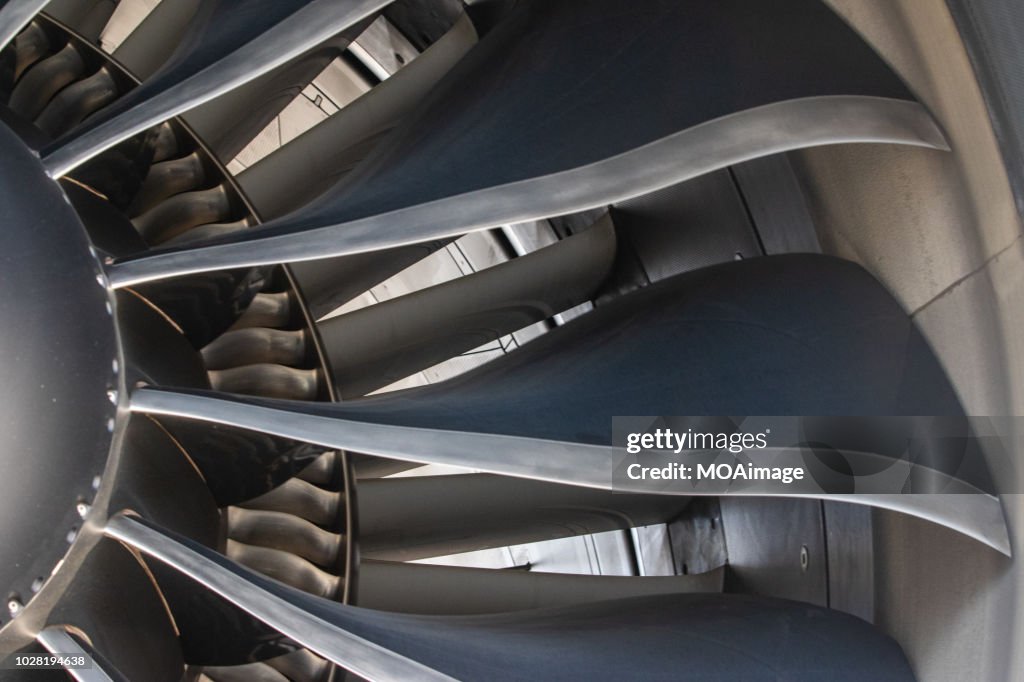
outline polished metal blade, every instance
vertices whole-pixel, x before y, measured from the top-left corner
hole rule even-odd
[[[716,119],[609,158],[572,169],[461,194],[345,222],[312,224],[273,221],[260,228],[224,238],[214,245],[160,251],[116,262],[108,269],[111,285],[117,287],[209,270],[311,260],[386,249],[597,208],[662,189],[715,170],[760,157],[813,146],[849,143],[894,143],[942,149],[948,148],[934,121],[920,104],[901,100],[859,96],[825,96],[775,103]]]
[[[148,97],[132,107],[60,145],[45,156],[43,162],[50,177],[60,177],[97,154],[150,127],[178,115],[234,89],[281,65],[356,23],[388,4],[388,0],[311,0],[261,34],[253,35],[250,40],[234,51],[211,63],[200,62],[183,80],[169,83],[164,89],[151,88],[156,92],[147,92]]]
[[[0,49],[4,48],[31,20],[35,15],[45,7],[49,0],[7,0],[0,9]]]
[[[142,520],[125,516],[118,516],[108,521],[105,534],[148,556],[159,560],[322,656],[370,681],[404,679],[448,681],[452,678],[413,660],[353,634],[289,601],[281,594],[272,592],[255,579],[256,575],[183,538],[177,538]]]

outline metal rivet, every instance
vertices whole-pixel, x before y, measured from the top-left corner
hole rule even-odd
[[[84,502],[79,502],[76,506],[76,510],[81,518],[85,518],[91,509],[90,505]]]
[[[115,421],[112,417],[107,420],[107,428],[108,432],[112,433],[114,431],[115,425]]]
[[[101,477],[98,475],[94,476],[91,483],[93,490],[98,490],[101,484]]]
[[[112,360],[112,370],[114,374],[117,374],[119,370],[119,364],[117,359],[116,358]]]
[[[805,572],[809,569],[809,551],[807,545],[802,545],[800,551],[800,566],[802,571]]]
[[[9,613],[13,616],[16,616],[20,612],[22,608],[22,604],[16,599],[12,599],[8,601],[7,605]]]
[[[74,542],[77,537],[78,532],[77,528],[73,528],[68,531],[66,537],[66,541],[70,544]]]
[[[115,389],[108,389],[107,394],[108,399],[112,404],[116,405],[118,401],[118,391]]]
[[[36,577],[31,584],[31,592],[35,593],[39,592],[44,582],[43,577]]]

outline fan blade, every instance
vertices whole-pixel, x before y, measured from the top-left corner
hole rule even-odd
[[[374,144],[364,145],[367,140],[377,142],[380,135],[392,129],[425,97],[436,84],[465,54],[477,39],[472,23],[465,15],[448,33],[409,64],[338,112],[268,155],[238,175],[237,181],[264,220],[275,218],[301,206],[327,189],[362,159]]]
[[[100,536],[61,593],[58,601],[40,626],[57,626],[87,636],[86,643],[98,652],[97,663],[109,666],[108,673],[119,673],[130,680],[143,679],[159,682],[173,682],[181,679],[184,667],[175,627],[163,596],[139,555],[116,542]],[[87,527],[82,534],[92,532]]]
[[[302,403],[265,407],[270,401],[248,401],[153,389],[140,389],[133,394],[132,410],[227,424],[333,447],[423,464],[438,464],[470,468],[509,476],[610,490],[616,452],[611,447],[499,435],[376,424],[312,414],[314,405]],[[806,496],[869,505],[923,518],[963,533],[1009,556],[1011,549],[999,498],[983,494],[805,494]],[[642,481],[630,483],[629,491],[665,494],[664,484]]]
[[[779,103],[718,119],[619,155],[586,166],[342,222],[282,218],[255,229],[223,237],[210,244],[181,249],[167,249],[116,261],[108,270],[112,286],[119,287],[186,274],[226,268],[312,260],[393,248],[552,216],[580,212],[645,194],[743,161],[810,146],[859,142],[890,142],[945,149],[945,142],[924,109],[916,103],[851,96],[835,96]]]
[[[160,252],[125,261],[112,270],[117,285],[206,269],[274,262],[294,262],[382,249],[551,216],[575,213],[647,193],[742,161],[794,149],[847,142],[889,142],[947,149],[938,126],[885,64],[827,6],[813,0],[787,0],[783,6],[734,0],[625,7],[612,0],[575,0],[556,3],[520,3],[509,18],[486,35],[440,83],[422,105],[350,177],[312,204],[248,233],[216,240],[186,253]],[[537,69],[539,60],[558,68]]]
[[[192,110],[182,117],[222,163],[231,161],[279,114],[335,59],[344,52],[349,43],[363,31],[369,23],[369,18],[349,28],[291,61],[230,92]]]
[[[269,589],[269,581],[248,570],[242,568],[184,538],[177,538],[140,519],[119,516],[109,520],[105,530],[106,534],[143,553],[165,563],[251,614],[270,624],[282,633],[337,664],[369,680],[409,679],[447,681],[451,678],[402,655],[398,654],[353,634],[305,610],[288,599],[289,591],[279,594]]]
[[[48,135],[54,137],[65,132],[95,111],[113,101],[118,96],[118,86],[108,67],[103,67],[93,75],[69,86],[61,91],[46,107],[36,119],[35,125]]]
[[[359,397],[441,362],[564,311],[590,299],[611,271],[616,251],[615,230],[607,214],[591,228],[551,246],[473,274],[328,319],[317,326],[341,398]]]
[[[111,17],[119,0],[51,0],[44,9],[46,13],[70,28],[90,42],[96,43]]]
[[[962,408],[936,357],[909,317],[871,275],[853,263],[817,255],[787,255],[748,259],[678,275],[614,300],[499,359],[450,381],[354,402],[334,404],[292,402],[145,389],[133,393],[131,409],[232,425],[336,448],[414,462],[456,465],[493,473],[608,489],[616,455],[610,446],[612,419],[615,415],[800,414],[837,415],[962,415]],[[1007,546],[998,501],[970,502],[974,495],[952,495],[948,513],[935,518],[999,548]],[[966,483],[990,493],[986,466],[980,462]],[[662,482],[630,481],[630,491],[664,492]],[[977,504],[986,513],[961,523],[955,510]],[[896,501],[910,514],[920,501],[916,493]],[[932,468],[956,478],[963,475],[939,461]]]
[[[84,647],[63,628],[55,627],[48,627],[39,632],[36,639],[46,650],[52,654],[63,656],[80,656],[91,661],[91,666],[87,668],[65,668],[68,675],[77,682],[115,682],[125,679],[119,675],[111,677],[93,657],[93,653]]]
[[[173,2],[158,2],[136,27],[113,52],[114,58],[142,82],[153,76],[183,42],[187,31],[197,12],[201,0],[177,0]]]
[[[263,578],[186,539],[174,536],[140,520],[119,516],[107,523],[107,534],[177,570],[261,618],[310,649],[369,680],[412,679],[518,680],[556,677],[566,680],[621,679],[674,679],[682,669],[706,680],[735,680],[762,676],[765,669],[790,679],[810,679],[823,669],[841,670],[852,679],[913,680],[913,673],[898,645],[863,620],[840,612],[790,601],[742,595],[681,594],[640,597],[566,607],[467,617],[391,614],[329,602]]]
[[[476,42],[477,38],[472,22],[464,15],[445,35],[408,65],[338,112],[242,172],[236,179],[264,220],[278,217],[305,204],[342,179],[369,154]],[[314,316],[322,316],[445,245],[448,239],[381,252],[293,264],[292,272]]]
[[[189,28],[190,36],[158,73],[106,111],[84,130],[69,140],[57,142],[45,156],[43,162],[50,177],[60,177],[90,158],[145,129],[192,109],[252,80],[298,56],[336,34],[356,24],[387,4],[387,0],[295,0],[252,3],[239,0],[222,0],[203,4]]]
[[[42,10],[49,0],[7,0],[0,9],[0,49],[4,49],[30,21],[37,14]]]
[[[262,495],[294,477],[322,456],[324,449],[304,442],[277,438],[247,430],[204,424],[187,420],[164,418],[160,422],[195,462],[219,507],[242,503]]]
[[[724,572],[721,568],[703,574],[649,577],[574,575],[513,570],[488,569],[362,560],[359,569],[359,605],[364,608],[403,613],[442,615],[461,615],[508,612],[547,607],[554,607],[648,595],[686,593],[722,592]]]
[[[359,547],[361,555],[376,559],[407,561],[431,557],[630,528],[666,522],[681,513],[689,503],[689,498],[667,495],[633,495],[483,474],[454,475],[387,478],[359,481],[358,490]]]
[[[417,263],[451,243],[454,239],[443,239],[378,251],[290,264],[291,270],[301,290],[312,315],[316,319],[328,314],[396,274]]]

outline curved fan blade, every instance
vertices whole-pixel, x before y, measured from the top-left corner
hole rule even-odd
[[[277,627],[317,653],[370,680],[413,679],[517,680],[556,677],[567,680],[671,678],[688,669],[708,680],[729,680],[753,677],[768,669],[792,679],[806,679],[827,668],[836,679],[913,680],[911,669],[897,644],[861,619],[840,612],[788,601],[740,595],[680,594],[633,598],[585,605],[482,616],[418,616],[384,613],[325,601],[263,578],[186,539],[174,537],[143,521],[118,516],[107,524],[107,534],[165,563]]]
[[[111,17],[118,4],[119,0],[50,0],[45,8],[46,14],[55,18],[65,25],[73,29],[76,33],[92,43],[96,43]]]
[[[121,286],[134,281],[244,264],[300,261],[391,247],[551,216],[578,212],[647,193],[741,161],[803,147],[848,142],[888,142],[947,148],[939,128],[885,64],[827,7],[813,0],[788,0],[783,6],[732,0],[710,3],[623,6],[610,0],[527,3],[481,40],[441,82],[424,104],[349,179],[311,205],[246,234],[217,240],[187,253],[157,253],[116,266],[111,278]],[[578,17],[588,16],[584,31]],[[542,62],[558,68],[536,68]]]
[[[957,396],[924,338],[890,295],[860,266],[825,256],[791,255],[758,258],[712,267],[677,276],[615,300],[500,359],[447,382],[345,404],[321,404],[225,397],[199,392],[135,391],[131,409],[233,425],[332,447],[422,463],[442,463],[508,475],[603,488],[611,486],[615,450],[610,447],[612,418],[617,415],[797,414],[842,415],[962,415]],[[954,508],[979,504],[972,495],[954,495],[942,521],[1005,550],[1005,528],[998,510],[963,521],[954,517]],[[637,491],[666,492],[660,482],[631,481]],[[977,480],[964,481],[986,491],[987,469],[979,462]],[[897,502],[911,514],[919,495],[906,495]],[[941,460],[932,468],[944,472]]]
[[[945,149],[945,141],[922,107],[913,102],[851,96],[837,96],[778,103],[715,120],[608,159],[573,169],[343,222],[310,217],[305,212],[190,248],[156,250],[147,255],[118,260],[108,270],[111,284],[116,288],[181,275],[225,268],[311,260],[391,248],[558,215],[581,212],[648,193],[750,159],[810,146],[856,142],[890,142]]]
[[[344,177],[365,158],[464,55],[478,39],[471,21],[464,15],[445,35],[408,65],[338,112],[242,172],[236,179],[264,220],[276,218],[307,203]],[[315,318],[329,312],[445,245],[448,240],[440,240],[386,251],[293,264],[292,272]]]
[[[447,681],[451,678],[406,657],[371,642],[306,611],[288,597],[303,593],[293,590],[269,589],[273,583],[188,540],[160,530],[145,521],[121,516],[109,520],[106,527],[107,535],[165,563],[251,614],[261,619],[315,652],[369,680],[409,679]]]
[[[478,39],[472,23],[465,15],[450,31],[408,65],[324,121],[268,155],[238,175],[237,180],[263,219],[273,219],[299,207],[319,195],[351,170],[379,140],[379,136],[394,128],[424,98],[437,83],[465,54]]]
[[[204,3],[190,25],[187,39],[153,77],[124,97],[68,140],[58,142],[44,155],[43,163],[51,177],[60,177],[90,158],[149,127],[180,114],[248,82],[294,58],[365,18],[387,4],[387,0],[280,0],[264,1],[220,0]]]
[[[0,8],[0,49],[4,48],[31,20],[50,0],[7,0]]]
[[[88,668],[66,668],[68,675],[77,682],[124,682],[124,677],[115,673],[113,677],[105,670],[103,665],[96,661],[96,652],[88,650],[62,628],[56,627],[44,628],[38,635],[36,639],[46,650],[52,654],[63,656],[78,656],[87,657],[91,664]]]
[[[607,214],[592,228],[535,252],[464,277],[328,319],[317,326],[342,398],[364,395],[459,354],[546,319],[590,299],[610,272],[616,251],[615,231]]]
[[[721,592],[725,572],[721,568],[702,574],[637,578],[625,576],[575,575],[513,570],[488,569],[365,560],[360,563],[359,603],[361,607],[393,612],[444,615],[499,613],[650,595],[665,595],[682,593]]]
[[[107,664],[110,674],[119,673],[131,680],[145,679],[157,682],[172,682],[181,678],[184,668],[175,625],[170,616],[164,598],[139,555],[128,548],[101,536],[91,550],[47,617],[45,625],[61,627],[86,636],[88,644],[102,655],[101,664]]]
[[[335,59],[342,54],[351,41],[363,31],[370,22],[367,18],[296,58],[240,87],[190,111],[183,117],[198,136],[223,163],[229,162],[287,106]]]
[[[666,522],[680,514],[690,502],[689,498],[663,495],[633,495],[483,474],[386,478],[360,481],[358,488],[359,547],[361,556],[398,561],[405,561],[586,534],[620,530]]]
[[[185,420],[167,418],[159,420],[195,463],[219,507],[241,503],[264,494],[300,473],[306,466],[319,459],[325,449],[304,442],[277,438],[245,430],[200,424]]]
[[[127,37],[120,44],[113,52],[115,59],[140,80],[147,80],[168,60],[182,42],[198,10],[201,0],[177,0],[173,2],[158,2]]]

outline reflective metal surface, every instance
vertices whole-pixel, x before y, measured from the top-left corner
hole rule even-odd
[[[116,406],[108,398],[109,391],[117,389],[123,369],[115,327],[114,302],[82,224],[59,187],[44,178],[37,159],[6,126],[0,125],[0,177],[5,178],[0,197],[4,228],[0,232],[0,256],[4,294],[0,303],[0,323],[3,327],[0,387],[4,410],[0,423],[0,459],[4,473],[0,480],[0,539],[5,559],[0,564],[0,589],[22,604],[30,601],[69,549],[67,532],[80,524],[95,496],[114,437]],[[75,410],[76,419],[67,419],[68,410]],[[32,509],[27,518],[17,509]]]
[[[155,91],[146,99],[126,111],[59,146],[44,157],[44,164],[50,177],[60,177],[90,158],[145,129],[178,115],[231,90],[282,64],[364,18],[385,4],[382,0],[361,0],[355,3],[342,0],[308,0],[297,3],[298,7],[264,32],[257,41],[243,42],[238,49],[211,63],[200,60],[179,80],[172,80],[164,89]]]
[[[47,4],[50,0],[7,0],[0,9],[0,49],[6,46],[37,13]]]
[[[352,634],[309,612],[285,598],[274,594],[252,580],[253,574],[246,575],[226,562],[218,562],[197,552],[188,540],[174,538],[143,521],[122,516],[110,520],[106,527],[106,534],[170,566],[250,613],[271,623],[276,629],[336,663],[369,680],[411,679],[424,680],[450,680],[453,679],[406,657]]]
[[[224,268],[310,260],[389,248],[568,213],[579,212],[644,194],[733,164],[802,147],[853,142],[898,143],[945,149],[945,141],[926,112],[917,103],[855,96],[833,96],[773,104],[711,121],[614,157],[566,171],[329,226],[307,228],[298,233],[272,237],[273,223],[234,238],[235,243],[195,246],[187,250],[160,252],[119,261],[107,269],[112,286],[119,287],[180,275]]]

